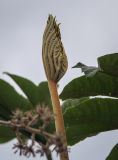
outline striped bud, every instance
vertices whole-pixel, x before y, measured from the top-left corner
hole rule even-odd
[[[42,55],[44,66],[45,72],[48,80],[52,80],[56,82],[57,83],[63,76],[67,70],[68,64],[67,58],[65,52],[63,45],[61,41],[61,36],[59,26],[59,24],[57,24],[55,18],[51,15],[49,15],[46,27],[44,32],[43,39],[42,51]]]

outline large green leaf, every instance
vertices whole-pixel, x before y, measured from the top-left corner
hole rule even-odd
[[[39,102],[39,98],[38,89],[36,85],[34,83],[27,79],[20,76],[8,73],[5,73],[12,78],[17,84],[25,94],[28,98],[29,100],[34,106],[38,104]]]
[[[118,77],[118,53],[112,53],[114,54],[109,54],[102,56],[98,58],[98,64],[101,69],[105,72],[107,73]]]
[[[39,104],[44,104],[50,106],[51,106],[51,100],[49,91],[48,87],[48,83],[46,82],[41,82],[38,86],[36,85],[31,81],[27,79],[20,76],[14,75],[15,74],[5,73],[8,75],[14,80],[24,93],[32,104],[35,106]]]
[[[74,106],[78,105],[83,102],[90,99],[89,97],[82,97],[84,98],[76,99],[69,99],[64,101],[62,105],[62,109],[63,113],[67,110],[66,109],[70,108]]]
[[[2,106],[0,103],[0,119],[3,120],[9,120],[11,115],[12,115],[12,111],[10,110],[5,106]]]
[[[109,155],[106,159],[107,160],[118,160],[118,142],[111,151]]]
[[[61,94],[60,93],[60,98],[63,100],[67,99],[78,98],[90,96],[96,96],[98,95],[118,97],[118,90],[115,88],[118,88],[118,78],[106,74],[101,72],[98,72],[97,74],[92,77],[88,77],[84,76],[77,78],[73,80],[65,86]]]
[[[3,143],[5,143],[13,139],[14,137],[15,139],[15,135],[13,131],[9,128],[4,126],[0,126],[0,144]]]
[[[10,116],[11,112],[17,109],[18,108],[24,111],[29,110],[27,109],[31,109],[31,105],[29,101],[25,98],[16,92],[14,88],[6,82],[4,80],[0,79],[0,116],[4,115],[3,116],[3,117],[5,116],[6,118],[10,118]]]
[[[68,106],[68,109],[66,106],[66,109],[64,113],[64,118],[67,136],[68,143],[69,145],[73,145],[82,140],[90,136],[92,136],[104,131],[115,130],[113,129],[118,129],[118,99],[102,98],[92,98],[94,99],[85,100],[80,103],[78,99],[78,105],[76,99],[76,104],[73,99],[73,106],[71,102],[71,107]]]
[[[7,120],[11,119],[12,112],[16,110],[17,109],[21,109],[22,111],[26,111],[32,108],[32,106],[30,102],[25,98],[17,93],[13,87],[5,81],[1,79],[0,80],[0,119],[5,120]],[[8,141],[15,137],[15,136],[12,130],[7,127],[1,126],[0,127],[0,143],[3,143]]]
[[[18,108],[24,111],[32,109],[32,105],[41,104],[46,104],[47,106],[51,106],[51,101],[48,86],[47,82],[43,82],[41,83],[37,86],[31,82],[32,81],[26,79],[19,76],[14,75],[6,73],[20,86],[20,87],[26,95],[27,96],[29,100],[28,100],[22,96],[18,94],[12,86],[6,82],[2,80],[0,80],[0,119],[7,120],[8,120],[11,118],[12,112]],[[1,127],[0,132],[3,135],[1,141],[5,142],[11,139],[3,134],[5,130],[4,131],[4,126],[3,129]],[[45,142],[44,138],[38,135],[37,134],[36,139],[38,142],[39,140],[43,143]],[[30,137],[30,134],[27,132],[21,131],[21,132],[29,137]]]

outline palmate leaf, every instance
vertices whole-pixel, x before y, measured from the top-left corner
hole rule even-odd
[[[88,137],[93,136],[101,132],[118,129],[118,99],[104,98],[94,98],[92,99],[85,100],[81,102],[80,103],[78,99],[78,105],[77,102],[77,98],[75,101],[71,102],[71,106],[65,109],[64,114],[64,118],[66,130],[67,137],[68,143],[69,145],[73,145],[82,140],[83,140]]]
[[[115,88],[118,88],[118,78],[115,77],[101,72],[96,73],[93,77],[88,77],[84,76],[77,78],[68,83],[64,88],[61,94],[60,93],[60,98],[63,100],[75,98],[78,98],[90,96],[95,96],[100,95],[107,96],[118,97],[118,90]]]
[[[108,157],[107,156],[106,160],[117,160],[118,158],[118,142],[113,148],[110,153]]]
[[[109,54],[102,56],[98,58],[98,64],[99,66],[104,72],[115,76],[118,77],[118,53],[112,53],[114,54]]]

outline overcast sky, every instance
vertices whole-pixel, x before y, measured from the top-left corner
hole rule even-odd
[[[46,24],[47,18],[50,13],[54,15],[61,24],[60,29],[61,29],[62,39],[68,58],[69,64],[69,68],[65,76],[60,82],[60,92],[65,85],[74,78],[80,76],[81,74],[80,70],[72,69],[70,68],[75,64],[80,61],[88,65],[97,65],[97,57],[102,55],[111,53],[118,52],[118,0],[49,0],[0,0],[0,78],[5,79],[14,85],[14,83],[6,76],[1,73],[6,71],[20,75],[29,78],[37,84],[42,81],[46,80],[43,67],[41,54],[42,46],[42,38],[44,29]],[[103,133],[91,138],[88,138],[76,145],[71,148],[70,156],[70,160],[105,160],[105,158],[109,153],[112,147],[117,143],[118,137],[118,131],[113,131],[104,133]],[[11,146],[13,145],[13,140],[9,143],[4,145],[0,145],[0,158],[6,160],[14,160],[19,159],[18,155],[14,156]],[[26,160],[26,158],[19,158],[22,160]],[[35,160],[39,160],[38,156]],[[31,157],[30,160],[34,160]]]

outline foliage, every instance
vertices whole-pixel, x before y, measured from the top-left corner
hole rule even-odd
[[[118,142],[111,151],[109,155],[106,160],[117,160],[118,158]]]
[[[118,129],[118,121],[117,117],[118,113],[118,98],[117,100],[118,95],[117,91],[118,85],[118,74],[117,70],[118,66],[118,53],[114,53],[114,54],[105,55],[101,57],[98,58],[98,68],[99,68],[96,72],[96,67],[91,68],[93,67],[86,66],[83,71],[83,65],[80,66],[81,62],[80,64],[79,62],[79,67],[76,68],[81,68],[84,73],[85,71],[85,76],[82,76],[73,80],[66,85],[63,90],[60,96],[61,99],[66,101],[66,105],[64,115],[65,123],[67,134],[69,144],[72,145],[90,136],[96,135],[97,134],[101,132],[117,129]],[[118,150],[115,150],[115,156],[118,157]],[[103,96],[105,97],[101,97],[91,98],[91,96]],[[115,160],[115,158],[110,156],[112,160]],[[93,72],[94,68],[95,70],[94,75]],[[67,108],[67,103],[69,104]],[[79,100],[83,99],[83,101]],[[75,68],[77,67],[72,67]],[[78,100],[78,105],[77,103]]]
[[[102,132],[118,129],[118,89],[117,91],[118,85],[118,53],[113,54],[109,54],[98,58],[98,67],[92,67],[96,69],[95,70],[94,75],[90,73],[94,71],[90,67],[85,65],[86,67],[86,71],[84,76],[78,77],[73,80],[66,85],[60,95],[60,99],[63,100],[62,108],[63,112],[64,122],[65,120],[65,126],[67,137],[68,145],[73,145],[86,138],[92,136],[94,136]],[[14,80],[21,89],[26,96],[26,98],[18,93],[16,91],[11,85],[4,81],[5,80],[0,79],[0,120],[10,120],[11,116],[12,116],[14,111],[18,108],[24,112],[30,110],[34,109],[39,104],[44,104],[52,109],[52,106],[48,86],[47,82],[41,82],[38,86],[29,80],[25,78],[15,75],[9,73],[5,73],[9,76]],[[7,128],[0,125],[0,144],[8,141],[15,137],[15,135],[11,128]],[[113,154],[118,155],[117,145],[110,154],[106,160],[115,160]],[[47,128],[47,131],[54,132],[54,123],[51,123],[49,128]],[[29,132],[21,132],[29,136]],[[37,137],[37,141],[41,141],[40,137]],[[90,97],[92,96],[100,96],[98,97]],[[9,135],[6,133],[11,133]],[[81,66],[78,67],[81,68]]]

